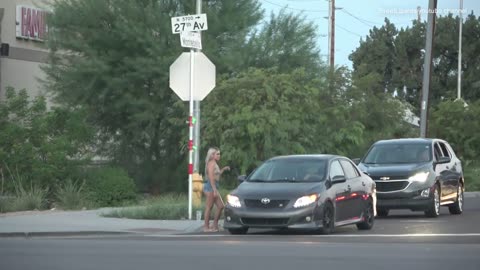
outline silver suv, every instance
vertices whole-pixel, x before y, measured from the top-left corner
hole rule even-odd
[[[437,217],[440,212],[440,206],[448,206],[450,214],[459,214],[463,213],[464,179],[462,165],[452,148],[446,141],[438,139],[395,139],[378,141],[371,146],[367,153],[359,162],[359,168],[368,175],[376,182],[377,198],[377,216],[387,216],[390,209],[409,209],[413,211],[424,211],[427,217]]]

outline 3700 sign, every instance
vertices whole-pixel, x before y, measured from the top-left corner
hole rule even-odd
[[[203,31],[208,29],[206,14],[197,14],[195,15],[191,15],[171,18],[172,28],[172,33],[177,34],[181,32],[184,32]]]

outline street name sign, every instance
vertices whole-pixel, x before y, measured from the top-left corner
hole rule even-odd
[[[188,48],[192,48],[202,50],[201,34],[197,32],[181,32],[180,35],[181,46],[184,47]]]
[[[206,14],[197,14],[193,15],[189,15],[185,16],[173,17],[171,18],[172,32],[174,34],[178,34],[182,32],[203,31],[208,29],[207,21],[207,17]]]

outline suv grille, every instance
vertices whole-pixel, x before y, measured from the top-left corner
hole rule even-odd
[[[378,176],[369,176],[373,179],[371,180],[381,180],[380,178],[384,177],[388,177],[389,179],[385,181],[394,180],[402,180],[410,178],[407,176],[386,176],[380,175]]]
[[[273,226],[271,225],[278,226],[286,226],[288,223],[289,218],[241,218],[242,223],[248,226]]]
[[[255,200],[248,199],[244,200],[246,207],[251,208],[261,208],[265,209],[284,208],[289,202],[289,200],[271,200],[270,203],[266,204],[261,203],[261,201],[259,200]]]
[[[409,182],[407,181],[375,181],[376,183],[376,190],[379,192],[388,192],[399,191],[404,189],[408,186]]]

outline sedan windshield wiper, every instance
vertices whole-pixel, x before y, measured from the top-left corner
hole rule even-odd
[[[284,179],[275,179],[268,181],[271,182],[298,182],[298,180],[286,178],[282,178]]]
[[[268,181],[260,179],[250,179],[246,181],[250,182],[268,182]]]

